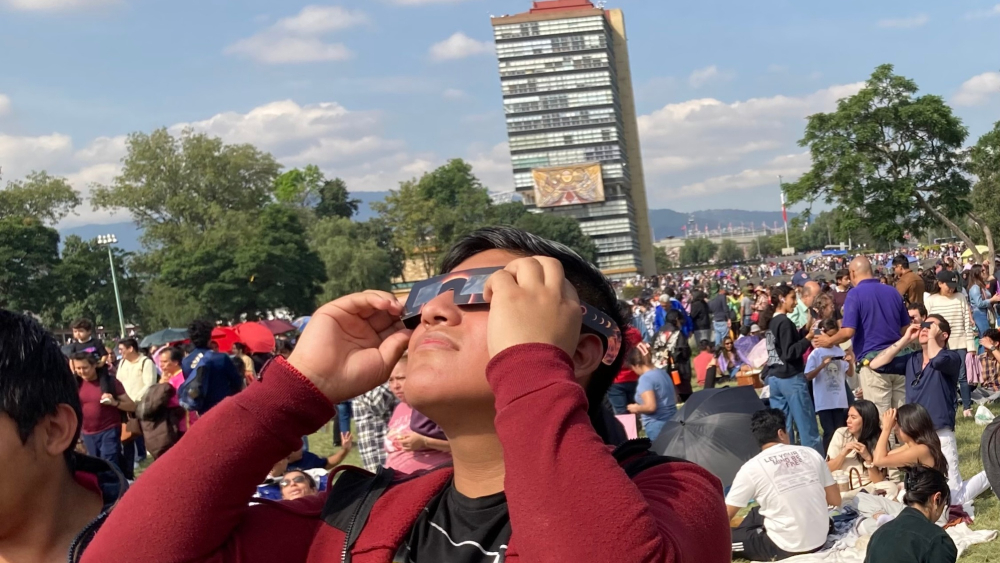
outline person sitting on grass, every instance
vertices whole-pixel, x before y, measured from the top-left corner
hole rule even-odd
[[[256,384],[216,406],[165,458],[152,465],[118,507],[83,559],[83,563],[121,563],[137,561],[330,563],[399,560],[419,563],[521,561],[660,561],[723,563],[732,556],[723,539],[730,532],[719,479],[696,465],[648,454],[647,444],[626,444],[617,456],[605,442],[604,397],[624,358],[619,335],[626,325],[613,287],[599,270],[567,247],[510,227],[491,227],[464,236],[442,257],[443,276],[420,283],[409,309],[388,292],[372,291],[341,297],[316,311],[289,358],[271,361]],[[335,406],[383,383],[408,347],[405,400],[442,427],[452,448],[453,465],[413,476],[380,469],[373,475],[359,468],[342,470],[330,491],[281,504],[248,505],[255,488],[274,464],[332,418]],[[184,522],[184,535],[162,529],[162,522]]]
[[[281,491],[282,500],[293,500],[318,494],[318,486],[314,478],[304,471],[300,470],[291,470],[286,472],[278,485]]]
[[[905,469],[905,495],[903,501],[906,507],[893,519],[879,528],[872,536],[867,548],[865,563],[955,563],[959,555],[952,539],[942,528],[935,524],[948,512],[950,503],[950,492],[945,474],[920,464]]]
[[[726,500],[729,519],[733,518],[755,498],[759,506],[752,509],[738,528],[732,529],[732,550],[734,558],[740,557],[754,561],[775,561],[806,553],[813,553],[824,547],[831,525],[827,506],[839,507],[841,503],[840,491],[823,459],[813,448],[791,445],[786,429],[786,419],[781,410],[765,409],[754,413],[751,418],[751,431],[763,450],[743,465],[738,472]]]
[[[639,414],[643,426],[649,439],[655,442],[663,427],[677,413],[676,400],[676,391],[671,377],[665,371],[654,366],[648,347],[635,347],[629,353],[628,361],[634,371],[639,377],[635,398],[636,402],[627,406],[629,413]]]
[[[881,432],[881,425],[876,405],[872,401],[858,400],[848,409],[846,426],[836,430],[828,446],[827,457],[827,465],[831,471],[842,470],[846,472],[856,469],[862,479],[862,484],[882,482],[885,478],[884,471],[874,464],[873,452],[875,452]]]

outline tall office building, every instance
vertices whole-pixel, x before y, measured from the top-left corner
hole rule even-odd
[[[619,10],[603,10],[588,0],[536,0],[528,13],[492,18],[516,189],[531,210],[573,217],[598,247],[598,266],[611,277],[656,273],[623,13]]]

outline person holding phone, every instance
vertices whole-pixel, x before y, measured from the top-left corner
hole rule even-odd
[[[827,451],[834,434],[838,429],[846,426],[849,404],[847,393],[846,378],[855,376],[853,357],[849,352],[845,353],[839,346],[834,345],[823,348],[815,348],[809,357],[805,367],[805,379],[813,382],[813,397],[815,409],[823,432],[823,450]],[[835,335],[839,329],[837,321],[831,318],[823,321],[814,334]]]
[[[122,412],[135,412],[136,406],[126,393],[124,387],[120,381],[113,379],[115,393],[106,393],[101,387],[98,372],[98,363],[93,354],[86,352],[77,352],[70,356],[70,366],[73,372],[79,379],[79,397],[82,409],[82,431],[81,436],[89,455],[105,460],[121,470],[123,453],[121,444],[122,424]]]

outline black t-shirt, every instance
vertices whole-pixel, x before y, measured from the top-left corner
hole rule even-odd
[[[108,351],[101,341],[92,335],[89,340],[82,342],[75,340],[67,347],[68,354],[70,355],[81,352],[86,352],[92,354],[95,358],[95,360],[99,361],[108,355]]]
[[[503,492],[491,496],[474,499],[466,497],[457,491],[452,483],[422,511],[409,535],[393,559],[393,563],[500,563],[504,560],[511,533],[511,528],[506,498]]]

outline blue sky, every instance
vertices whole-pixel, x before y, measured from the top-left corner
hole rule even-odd
[[[527,0],[347,0],[326,4],[248,0],[0,0],[0,165],[8,181],[37,168],[65,175],[83,192],[91,182],[107,182],[115,175],[127,132],[190,126],[235,142],[251,142],[275,154],[287,167],[318,163],[328,174],[344,177],[354,191],[386,190],[455,156],[469,159],[488,186],[497,191],[510,190],[512,183],[489,16],[526,11]],[[685,211],[708,208],[774,209],[778,204],[777,173],[792,179],[809,167],[808,156],[796,145],[807,114],[833,109],[836,98],[852,94],[878,64],[889,62],[928,92],[947,97],[975,137],[1000,119],[1000,9],[997,0],[821,3],[792,1],[679,3],[648,0],[618,0],[607,4],[626,11],[650,205]],[[122,221],[86,208],[66,224]]]

